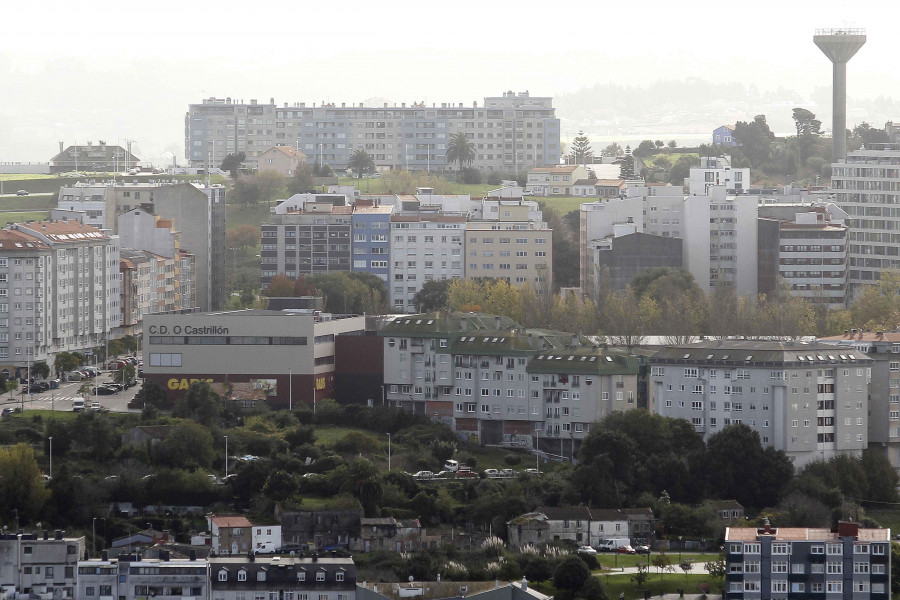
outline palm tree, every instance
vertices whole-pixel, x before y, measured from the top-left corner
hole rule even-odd
[[[365,149],[357,148],[352,151],[348,161],[348,166],[356,175],[359,180],[364,174],[372,172],[375,170],[375,165],[373,157]]]
[[[475,144],[467,138],[466,134],[461,130],[452,135],[448,144],[446,155],[447,161],[451,164],[455,162],[459,164],[460,173],[464,167],[470,165],[474,162],[476,155]]]

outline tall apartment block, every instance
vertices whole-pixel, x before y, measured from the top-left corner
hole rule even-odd
[[[726,567],[724,600],[779,600],[809,598],[850,598],[886,600],[890,597],[891,553],[890,529],[861,528],[857,523],[839,522],[836,529],[772,526],[767,523],[761,528],[727,527],[725,534]]]
[[[328,164],[337,169],[345,169],[353,149],[364,149],[372,155],[377,167],[414,170],[443,170],[449,167],[446,157],[447,144],[454,133],[462,131],[474,142],[478,154],[473,166],[485,170],[518,173],[531,167],[558,164],[560,155],[560,132],[551,97],[538,97],[509,91],[498,97],[485,97],[483,103],[473,102],[471,106],[449,103],[426,105],[423,101],[409,104],[373,106],[325,103],[309,106],[305,103],[288,103],[278,106],[272,97],[267,104],[252,100],[248,103],[230,98],[208,98],[197,104],[190,104],[185,119],[185,156],[192,166],[218,165],[227,154],[244,151],[249,165],[256,166],[260,154],[276,145],[291,146],[305,153],[310,164]]]
[[[95,346],[120,325],[122,318],[119,283],[119,237],[75,221],[47,221],[11,225],[0,230],[0,371],[9,376],[22,374],[29,363],[38,360],[52,362],[52,355],[61,351],[83,351]]]
[[[895,469],[900,471],[900,332],[864,332],[853,328],[842,335],[819,339],[821,343],[835,345],[837,351],[842,352],[846,349],[854,349],[867,354],[873,361],[869,389],[868,412],[868,448],[885,454]]]
[[[868,387],[873,361],[856,349],[839,349],[823,344],[807,344],[796,342],[719,341],[669,347],[662,350],[648,360],[651,370],[651,385],[655,412],[664,416],[688,420],[705,438],[734,423],[744,423],[760,434],[762,445],[785,451],[798,470],[810,462],[827,459],[842,453],[859,456],[868,444]]]
[[[365,272],[378,276],[388,285],[389,275],[390,247],[390,218],[394,209],[394,205],[382,205],[375,199],[366,198],[356,200],[351,218],[353,233],[352,247],[353,251],[352,272]]]
[[[385,397],[392,405],[407,411],[436,417],[462,433],[486,443],[515,442],[528,444],[556,454],[571,456],[594,422],[617,410],[629,410],[637,407],[638,358],[617,349],[602,349],[577,334],[555,331],[525,329],[508,318],[477,313],[437,312],[397,317],[378,332],[384,342],[384,369]]]
[[[850,228],[850,267],[849,278],[852,294],[858,294],[859,286],[877,282],[881,273],[887,270],[900,268],[900,208],[896,208],[900,200],[900,144],[885,143],[850,152],[843,161],[832,164],[831,191],[834,195],[834,202],[848,214],[848,224]]]
[[[226,298],[226,203],[224,186],[218,184],[210,186],[198,184],[157,182],[123,183],[108,182],[95,184],[78,184],[60,189],[58,207],[67,211],[84,211],[84,223],[118,232],[120,215],[138,208],[163,218],[172,219],[181,236],[183,249],[196,257],[197,283],[195,301],[202,310],[217,310],[223,308]],[[134,248],[152,251],[152,248]]]
[[[815,205],[779,204],[760,204],[759,209],[758,232],[758,290],[760,294],[774,295],[782,283],[788,286],[791,294],[830,309],[845,308],[848,296],[848,275],[849,229],[845,223],[846,213],[832,203]]]

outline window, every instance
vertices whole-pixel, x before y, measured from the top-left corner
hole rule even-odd
[[[339,582],[345,581],[344,580],[344,572],[342,571],[337,571],[335,575],[335,580]]]
[[[788,565],[787,561],[773,561],[771,565],[771,573],[788,573]]]
[[[830,561],[826,563],[826,572],[829,574],[842,574],[843,563],[841,562]]]
[[[826,593],[842,593],[842,581],[826,581]]]
[[[325,581],[325,572],[320,570],[321,571],[317,571],[316,576],[316,581],[319,582]]]
[[[247,571],[243,569],[242,569],[238,571],[238,582],[242,582],[247,580]]]
[[[789,553],[789,544],[785,543],[772,543],[772,554],[778,554],[783,555]]]
[[[780,581],[771,581],[771,591],[774,593],[787,593],[787,580],[782,580]]]

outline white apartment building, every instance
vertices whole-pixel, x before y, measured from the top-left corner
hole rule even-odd
[[[515,174],[530,167],[558,163],[560,155],[560,132],[551,97],[532,96],[527,92],[516,93],[509,91],[498,97],[485,97],[482,104],[443,103],[426,106],[424,102],[397,105],[367,106],[363,104],[331,103],[284,103],[279,107],[272,97],[268,103],[227,98],[207,98],[200,104],[190,104],[185,119],[185,155],[194,167],[219,164],[228,153],[245,151],[248,165],[255,166],[261,154],[275,145],[288,145],[305,153],[309,164],[328,164],[337,169],[345,169],[353,149],[364,149],[372,155],[377,167],[412,170],[443,170],[449,167],[446,157],[447,144],[454,133],[463,130],[476,146],[477,154],[473,167]]]
[[[477,313],[439,312],[398,317],[378,332],[384,340],[384,378],[386,399],[393,405],[407,411],[434,416],[459,432],[483,443],[517,442],[537,446],[551,453],[571,456],[594,422],[617,410],[628,410],[637,407],[638,358],[616,349],[601,349],[580,336],[565,332],[524,329],[508,318]]]
[[[849,152],[843,162],[832,164],[831,191],[834,195],[834,202],[849,215],[847,223],[850,228],[850,261],[849,278],[852,294],[858,294],[859,286],[877,282],[881,273],[887,270],[900,268],[900,208],[896,208],[900,201],[900,144],[869,144],[872,147]]]
[[[75,221],[49,221],[10,225],[0,231],[0,368],[7,375],[23,373],[30,361],[41,360],[51,364],[55,353],[61,351],[83,351],[97,345],[120,325],[122,317],[120,303],[119,238]]]
[[[725,155],[716,157],[701,157],[699,166],[691,167],[688,180],[689,194],[694,195],[707,195],[709,186],[724,186],[728,193],[742,194],[750,189],[750,168],[733,168],[731,161],[731,156]]]
[[[639,197],[632,197],[580,204],[579,240],[580,287],[588,294],[594,289],[596,282],[596,268],[595,253],[598,247],[606,243],[607,238],[629,231],[644,231],[644,210],[643,199]]]
[[[573,190],[576,183],[581,180],[587,179],[589,173],[585,167],[574,165],[557,166],[543,166],[532,169],[528,172],[526,190],[537,196],[569,196],[574,195]]]
[[[829,345],[791,342],[716,341],[665,348],[649,359],[654,410],[660,415],[688,420],[705,438],[732,424],[743,423],[759,433],[762,445],[785,451],[798,469],[813,461],[824,460],[843,453],[859,456],[868,445],[868,389],[873,361],[855,349],[837,349]]]
[[[417,309],[413,298],[426,281],[459,278],[464,276],[464,248],[467,222],[464,214],[451,214],[415,204],[411,211],[405,207],[390,216],[390,257],[388,291],[392,307],[396,312],[414,313]]]

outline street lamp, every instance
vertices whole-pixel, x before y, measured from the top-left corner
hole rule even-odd
[[[98,518],[94,517],[92,520],[92,557],[96,557],[96,530],[95,525]],[[106,518],[99,518],[104,521],[104,526],[106,523]]]
[[[224,436],[225,444],[225,478],[229,477],[228,476],[228,435]]]
[[[52,443],[53,437],[49,435],[49,477],[52,481]]]
[[[387,433],[388,441],[388,470],[390,473],[391,469],[391,433]]]
[[[678,536],[679,542],[679,565],[682,561],[682,554],[683,544],[682,542],[683,536]]]

